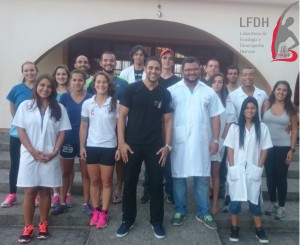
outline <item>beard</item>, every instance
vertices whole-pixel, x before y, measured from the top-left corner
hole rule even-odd
[[[184,77],[184,79],[185,81],[190,83],[194,83],[198,82],[198,79],[200,78],[197,78],[193,80],[189,79],[188,77]]]
[[[109,74],[114,74],[114,69],[110,70],[106,70],[105,68],[102,68],[104,72],[108,73]]]

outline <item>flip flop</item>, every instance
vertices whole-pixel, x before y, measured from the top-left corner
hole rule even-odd
[[[122,201],[122,197],[118,197],[117,195],[113,195],[112,203],[115,204],[120,204]]]

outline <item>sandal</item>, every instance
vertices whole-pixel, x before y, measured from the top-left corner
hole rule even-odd
[[[122,197],[118,197],[115,193],[113,196],[112,203],[115,204],[120,204],[122,201]]]

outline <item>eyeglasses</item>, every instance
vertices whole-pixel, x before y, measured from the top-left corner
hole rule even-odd
[[[197,68],[193,68],[195,69],[184,69],[183,71],[187,73],[197,72],[201,69]]]

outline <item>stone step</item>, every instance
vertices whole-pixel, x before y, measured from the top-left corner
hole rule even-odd
[[[10,167],[10,159],[9,152],[7,151],[1,151],[0,149],[0,169],[9,169]],[[291,162],[288,173],[288,178],[294,178],[299,179],[299,162],[293,161],[295,162]],[[75,159],[75,171],[79,171],[80,170],[79,166],[79,162],[78,159]],[[265,173],[263,173],[263,176],[265,176]],[[1,148],[1,143],[0,146]]]
[[[288,201],[298,201],[299,199],[299,180],[297,179],[293,179],[289,178],[288,181],[288,191],[286,199]],[[0,192],[5,193],[9,192],[9,170],[7,169],[0,169]],[[72,189],[72,193],[76,195],[82,195],[82,185],[81,176],[80,172],[76,171],[75,174],[74,181]],[[268,192],[267,190],[266,183],[266,179],[267,178],[263,177],[262,184],[262,188],[263,196],[264,200],[269,200]],[[140,174],[140,178],[143,178],[143,174]]]
[[[208,229],[200,222],[195,219],[195,215],[197,208],[193,196],[193,192],[189,190],[188,199],[188,212],[186,220],[182,227],[173,227],[170,222],[174,214],[174,207],[165,201],[164,208],[165,212],[164,221],[164,225],[169,236],[179,239],[189,239],[188,233],[193,232],[210,233],[214,231]],[[66,213],[56,216],[50,215],[49,220],[49,225],[57,227],[88,227],[89,221],[89,217],[81,211],[82,203],[82,197],[74,195],[73,198],[73,207]],[[270,231],[285,232],[299,232],[299,221],[298,202],[286,202],[286,216],[285,220],[279,221],[270,216],[263,215],[263,224],[266,229]],[[22,209],[23,194],[18,194],[18,203],[10,208],[0,208],[0,226],[21,225],[24,223]],[[132,232],[137,234],[140,232],[145,233],[145,237],[147,237],[149,232],[152,240],[152,234],[150,226],[148,222],[149,218],[149,204],[141,204],[140,199],[142,195],[142,188],[139,184],[137,194],[137,207],[138,213],[137,215],[136,226]],[[117,229],[120,224],[122,216],[122,204],[114,205],[112,204],[109,209],[109,227],[102,231],[114,238]],[[242,207],[242,211],[240,215],[240,225],[241,229],[246,231],[251,230],[252,232],[254,226],[252,220],[249,216],[247,203],[243,203]],[[227,213],[222,213],[221,211],[214,217],[219,229],[229,229],[230,225],[230,215]],[[38,224],[39,208],[36,208],[34,219],[34,224]],[[219,200],[219,209],[221,210],[223,200]],[[0,193],[0,199],[2,200],[6,196],[2,193]],[[265,202],[262,207],[264,208],[268,206],[269,202]],[[176,235],[177,233],[181,234],[181,238]],[[187,244],[185,242],[176,244]],[[188,230],[183,227],[190,227]],[[103,232],[98,230],[97,230],[97,232]],[[194,242],[193,244],[198,244]],[[216,243],[208,243],[212,244]]]

